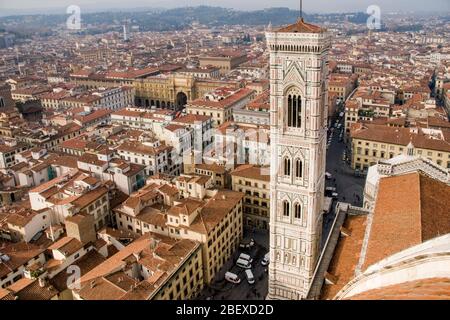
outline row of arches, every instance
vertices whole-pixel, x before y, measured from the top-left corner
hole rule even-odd
[[[172,102],[168,101],[155,100],[145,99],[142,104],[142,106],[146,107],[150,107],[155,106],[158,108],[170,108],[174,106],[174,105]]]
[[[271,50],[278,51],[286,51],[297,52],[316,53],[320,53],[323,47],[319,46],[301,45],[270,45]]]
[[[301,159],[295,159],[294,163],[294,167],[292,168],[291,160],[288,156],[283,159],[283,175],[286,177],[290,177],[293,170],[294,174],[294,178],[299,179],[303,178],[304,173],[304,169],[303,162]]]
[[[186,105],[188,101],[186,93],[180,92],[177,95],[175,103],[171,101],[167,101],[155,99],[141,98],[136,98],[136,104],[143,107],[149,108],[153,106],[160,108],[178,109],[182,108]]]
[[[295,219],[302,219],[302,205],[301,203],[297,201],[291,206],[291,202],[288,200],[283,200],[282,204],[283,212],[283,216],[287,218],[291,216],[291,212],[293,214]]]

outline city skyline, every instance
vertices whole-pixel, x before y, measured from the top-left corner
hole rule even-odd
[[[71,5],[78,5],[83,9],[90,12],[95,11],[95,12],[126,9],[131,10],[135,8],[152,8],[169,9],[181,7],[191,7],[203,5],[210,6],[215,6],[239,10],[250,11],[258,10],[275,7],[287,7],[293,10],[299,10],[299,0],[281,0],[277,1],[267,0],[256,1],[220,0],[171,0],[167,1],[155,0],[134,0],[128,1],[125,5],[122,1],[114,0],[103,0],[97,1],[93,4],[87,0],[80,0],[76,1],[68,0],[51,0],[41,1],[37,5],[35,1],[22,0],[12,3],[6,3],[0,4],[0,9],[4,13],[0,15],[43,13],[47,11],[52,14],[64,12],[64,9]],[[304,1],[303,5],[305,12],[312,13],[331,13],[356,12],[365,11],[370,5],[378,5],[383,12],[425,12],[450,11],[450,2],[443,0],[437,0],[429,1],[426,7],[423,6],[423,2],[416,0],[410,1],[402,0],[393,2],[385,0],[380,0],[375,3],[370,0],[357,1],[355,0],[347,0],[330,3],[324,0],[316,1]]]

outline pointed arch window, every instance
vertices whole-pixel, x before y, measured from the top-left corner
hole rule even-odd
[[[302,217],[302,207],[300,203],[296,203],[294,206],[294,215],[295,219],[301,219]]]
[[[292,97],[290,94],[288,97],[288,126],[292,126],[290,125],[292,122],[292,114],[291,110],[292,104]]]
[[[297,128],[301,128],[302,122],[302,98],[300,94],[289,94],[288,96],[287,107],[287,125],[288,127]]]
[[[283,202],[283,216],[288,217],[289,217],[290,213],[290,205],[289,201],[285,200]]]
[[[284,157],[283,166],[283,172],[284,176],[290,176],[291,174],[291,159],[290,159],[286,157],[285,159]]]
[[[303,178],[303,164],[302,160],[298,159],[296,159],[295,166],[295,177],[299,179],[302,178]]]

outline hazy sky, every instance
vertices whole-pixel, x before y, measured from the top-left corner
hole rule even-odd
[[[59,8],[66,7],[70,5],[77,5],[88,10],[102,10],[106,11],[110,8],[128,8],[145,6],[152,7],[175,7],[205,5],[226,7],[245,10],[251,10],[272,7],[289,7],[296,10],[299,6],[299,0],[125,0],[48,0],[0,0],[0,11],[7,9],[38,9],[40,11],[46,8]],[[336,12],[365,11],[369,5],[375,4],[380,6],[383,11],[401,11],[405,12],[414,11],[433,11],[450,12],[450,0],[341,0],[304,0],[304,10],[307,12]]]

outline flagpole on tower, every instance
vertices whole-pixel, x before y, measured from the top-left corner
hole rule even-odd
[[[303,1],[301,0],[300,1],[300,18],[303,22],[303,14],[302,5]]]

